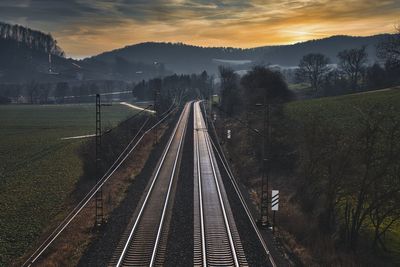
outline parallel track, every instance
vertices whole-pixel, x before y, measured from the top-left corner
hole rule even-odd
[[[239,199],[242,204],[248,218],[251,224],[253,229],[256,233],[259,240],[269,261],[267,264],[273,267],[277,266],[275,260],[271,254],[265,241],[259,229],[258,228],[249,208],[243,196],[231,169],[225,156],[222,151],[222,148],[219,143],[214,123],[211,121],[210,125],[212,126],[212,130],[217,139],[216,145],[211,138],[210,140],[211,144],[218,156],[230,180]]]
[[[173,187],[176,179],[179,160],[183,144],[191,103],[187,103],[174,130],[172,135],[168,142],[151,182],[149,189],[139,210],[132,226],[126,239],[118,260],[115,266],[158,266],[163,264],[164,259],[163,238],[166,234],[166,226],[165,221],[171,209],[171,195],[174,194]],[[117,254],[119,252],[117,247]]]
[[[216,162],[212,147],[203,117],[200,108],[198,101],[194,105],[194,153],[195,163],[194,174],[195,178],[194,199],[194,266],[247,266],[247,262],[233,216]]]
[[[161,119],[154,124],[142,134],[142,131],[147,124],[149,120],[146,120],[136,135],[132,139],[115,161],[109,169],[90,191],[83,198],[66,217],[50,234],[33,253],[24,263],[22,266],[31,266],[37,263],[43,254],[53,243],[60,235],[87,205],[89,202],[105,183],[112,177],[115,172],[125,161],[132,153],[140,143],[144,137],[171,115],[176,108],[174,102],[166,112],[161,115]]]

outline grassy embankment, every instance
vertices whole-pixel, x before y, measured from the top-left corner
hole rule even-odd
[[[332,124],[348,131],[355,131],[359,126],[359,121],[360,112],[367,112],[374,106],[384,112],[390,107],[397,115],[400,121],[400,87],[395,88],[356,94],[334,97],[309,100],[292,102],[286,106],[286,114],[292,119],[301,123],[308,115],[317,113]],[[386,235],[385,239],[387,247],[391,253],[389,255],[392,259],[391,261],[396,264],[400,264],[400,223],[398,222]],[[363,234],[369,235],[368,230],[372,233],[373,229],[367,226]]]
[[[283,114],[272,117],[273,123],[273,149],[275,154],[272,168],[270,181],[272,188],[279,188],[281,192],[281,209],[277,217],[282,231],[278,233],[288,246],[288,250],[293,251],[306,265],[331,264],[340,264],[341,258],[340,252],[336,252],[335,243],[332,237],[320,237],[327,240],[327,247],[315,242],[319,233],[312,234],[304,230],[308,228],[318,231],[316,227],[310,228],[310,219],[301,210],[296,201],[291,201],[297,189],[296,184],[298,180],[296,169],[299,165],[297,154],[300,140],[298,136],[306,136],[304,129],[293,130],[294,121],[300,124],[309,123],[314,116],[326,122],[318,127],[324,127],[328,124],[334,128],[360,130],[358,123],[360,117],[360,112],[367,112],[371,107],[376,106],[382,110],[393,107],[400,116],[400,89],[394,89],[334,97],[294,101],[285,105]],[[261,170],[260,166],[261,148],[261,138],[256,136],[252,131],[248,131],[244,126],[235,119],[229,118],[220,113],[215,124],[221,140],[225,140],[224,146],[236,174],[247,187],[254,201],[258,205],[260,188]],[[400,262],[400,225],[396,225],[391,232],[386,235],[387,248],[392,251],[389,257],[394,257],[388,262]],[[244,113],[234,116],[244,121],[249,121],[254,129],[262,129],[262,110],[256,110],[248,116]],[[233,134],[230,142],[225,139],[225,129],[232,129]],[[341,133],[353,135],[345,130]],[[345,260],[352,257],[344,256]],[[384,254],[386,260],[389,254]],[[323,141],[322,146],[327,146]],[[369,232],[373,233],[371,227]]]
[[[68,204],[69,197],[82,173],[82,163],[75,152],[84,139],[64,140],[59,139],[65,137],[93,134],[95,130],[95,106],[91,104],[83,104],[81,105],[47,105],[43,106],[19,105],[0,106],[0,239],[0,266],[5,265],[22,254],[49,225],[62,218],[66,213],[65,208]],[[138,112],[120,104],[102,109],[103,125],[108,126],[114,126],[120,121]]]

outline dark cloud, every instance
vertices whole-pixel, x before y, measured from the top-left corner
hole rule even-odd
[[[59,40],[61,45],[71,54],[91,54],[139,41],[186,41],[196,44],[253,46],[263,44],[299,41],[315,37],[333,34],[370,34],[386,31],[396,23],[399,23],[400,0],[345,0],[341,1],[321,0],[221,0],[214,1],[206,0],[14,0],[0,0],[0,20],[7,22],[20,24],[47,32],[52,32]]]
[[[96,14],[99,10],[95,8],[91,5],[87,3],[83,3],[73,0],[61,1],[63,0],[32,0],[30,1],[12,1],[0,2],[0,16],[7,16],[12,17],[15,19],[23,18],[29,20],[35,21],[40,20],[51,22],[51,20],[61,21],[67,18],[74,18],[81,17],[87,14]],[[17,2],[17,4],[13,4],[13,2]]]

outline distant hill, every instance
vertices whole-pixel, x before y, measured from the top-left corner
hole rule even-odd
[[[70,69],[76,68],[71,64],[75,61],[64,58],[64,51],[58,45],[56,40],[50,35],[18,25],[13,25],[0,22],[0,81],[7,82],[24,82],[32,80],[49,81],[56,81],[74,78],[76,76],[70,74]],[[52,62],[50,67],[50,57]],[[59,75],[62,70],[63,75]]]
[[[96,59],[86,62],[66,58],[63,50],[58,45],[56,40],[50,35],[18,25],[13,25],[0,22],[0,82],[13,82],[19,83],[28,82],[34,80],[44,82],[54,82],[76,80],[104,80],[108,79],[119,80],[132,80],[147,79],[155,76],[169,73],[162,64],[158,64],[132,63],[125,59],[117,56],[113,62],[104,62]],[[140,75],[136,74],[135,69],[141,69]]]
[[[0,22],[0,82],[24,82],[32,80],[47,82],[53,82],[71,80],[89,80],[100,79],[138,81],[158,76],[164,76],[173,73],[199,73],[204,70],[212,74],[216,73],[219,65],[228,65],[237,70],[245,70],[256,64],[268,64],[286,66],[296,66],[303,55],[313,52],[323,53],[329,57],[334,64],[337,60],[336,55],[340,50],[363,46],[367,46],[370,62],[375,62],[375,46],[388,35],[379,35],[367,37],[336,36],[323,39],[304,42],[291,45],[275,46],[268,46],[246,49],[223,47],[203,47],[188,45],[180,43],[161,43],[151,42],[136,44],[81,60],[66,59],[62,48],[58,46],[57,41],[50,35],[18,25],[13,25]],[[49,55],[51,55],[51,66],[49,60]]]
[[[338,52],[344,49],[366,46],[370,61],[374,62],[376,58],[375,46],[388,35],[384,34],[367,37],[335,36],[328,38],[304,42],[291,45],[273,46],[267,46],[247,49],[216,47],[203,47],[181,44],[183,43],[158,43],[152,42],[142,43],[103,53],[93,57],[85,59],[84,62],[100,61],[107,62],[113,62],[117,56],[133,62],[138,62],[152,64],[155,62],[160,62],[164,64],[166,69],[179,73],[191,73],[206,70],[212,73],[216,72],[219,64],[230,65],[237,69],[246,68],[256,64],[267,64],[267,63],[285,66],[296,66],[302,56],[308,53],[315,52],[322,53],[330,57],[333,63],[337,62],[337,57]]]
[[[391,35],[388,34],[380,34],[382,35],[377,35],[365,37],[341,36],[334,36],[322,39],[312,40],[291,45],[278,46],[255,48],[254,50],[261,52],[264,50],[262,57],[266,62],[286,66],[291,66],[298,65],[299,61],[303,55],[310,53],[322,53],[329,57],[333,63],[337,63],[337,53],[345,49],[356,48],[363,46],[366,46],[369,57],[369,60],[372,64],[376,59],[376,45]]]
[[[64,51],[57,45],[57,41],[49,34],[46,34],[42,32],[18,25],[13,25],[1,22],[0,23],[0,39],[4,41],[8,41],[15,42],[18,47],[23,47],[34,50],[52,54],[57,56],[64,57]]]
[[[113,62],[117,56],[133,62],[140,62],[150,64],[161,62],[168,69],[178,73],[196,73],[205,70],[213,72],[215,71],[218,64],[214,63],[213,59],[220,59],[218,58],[236,60],[247,59],[248,56],[244,49],[230,48],[214,48],[193,46],[180,43],[164,43],[148,42],[133,45],[101,54],[84,60],[84,62],[90,62],[94,60],[98,60],[106,62]]]

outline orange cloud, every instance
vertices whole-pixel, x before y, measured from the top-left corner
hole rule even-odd
[[[345,1],[325,0],[270,1],[252,0],[245,3],[241,1],[220,1],[216,4],[211,4],[207,1],[184,1],[171,0],[162,3],[158,1],[149,1],[148,5],[141,2],[131,10],[131,6],[117,6],[107,1],[107,7],[110,11],[109,18],[92,18],[94,21],[85,21],[80,18],[62,29],[53,33],[69,56],[81,57],[96,54],[109,50],[140,42],[149,41],[182,42],[195,45],[208,46],[221,46],[252,47],[265,45],[286,44],[340,34],[363,36],[394,31],[394,24],[399,23],[400,3],[394,0],[349,0]],[[102,8],[101,3],[96,8]]]

